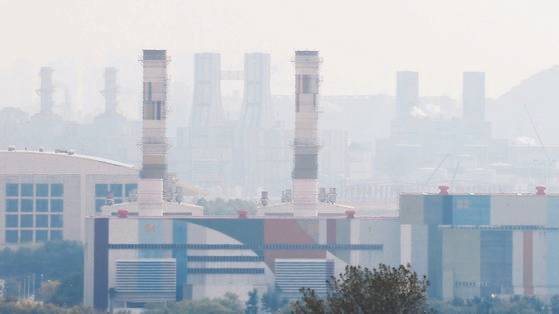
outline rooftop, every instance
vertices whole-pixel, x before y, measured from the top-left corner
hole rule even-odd
[[[7,150],[0,150],[0,158],[2,158],[3,154],[11,154],[5,156],[20,155],[36,155],[37,157],[44,156],[54,156],[62,158],[68,158],[81,159],[93,161],[114,166],[122,167],[132,169],[138,169],[135,166],[108,159],[93,156],[76,154],[73,151],[69,150],[43,151],[39,150],[35,151],[31,150],[21,150],[9,149]]]

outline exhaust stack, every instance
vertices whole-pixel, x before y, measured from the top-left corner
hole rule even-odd
[[[296,85],[296,90],[294,153],[294,167],[292,173],[293,195],[293,207],[295,212],[306,211],[316,211],[318,208],[318,182],[317,178],[318,170],[318,152],[319,148],[317,128],[318,118],[319,72],[319,68],[321,62],[318,51],[296,51],[295,59]]]
[[[117,69],[113,67],[106,67],[104,74],[104,88],[101,92],[105,99],[105,113],[111,115],[116,113],[117,103],[117,97],[118,89],[116,81],[117,73]]]
[[[53,72],[54,70],[50,67],[42,67],[39,74],[41,82],[41,87],[37,92],[40,96],[40,112],[43,114],[52,114],[53,110],[53,104],[54,106],[53,97],[54,90],[53,83]]]
[[[167,66],[168,60],[166,54],[166,50],[144,50],[142,59],[143,67],[143,106],[142,147],[143,159],[138,190],[138,198],[139,214],[142,216],[161,216],[163,211],[163,182],[167,173],[167,151],[168,147],[166,139],[167,85]]]

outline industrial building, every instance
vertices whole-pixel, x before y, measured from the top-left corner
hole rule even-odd
[[[59,150],[55,152],[20,150],[12,148],[0,152],[0,185],[2,189],[0,196],[0,246],[16,246],[52,240],[65,240],[84,241],[83,223],[86,216],[95,214],[108,202],[122,203],[136,193],[138,180],[138,169],[132,166],[109,160],[76,154],[72,151]]]
[[[113,288],[116,293],[114,303],[115,307],[133,307],[156,301],[210,298],[221,296],[227,292],[234,292],[244,299],[254,287],[262,293],[277,286],[281,290],[286,289],[287,297],[293,297],[296,282],[309,287],[325,287],[325,278],[334,271],[339,273],[346,264],[360,264],[371,268],[382,262],[391,265],[399,264],[399,222],[397,218],[353,218],[349,217],[329,218],[307,217],[295,218],[247,217],[242,212],[240,217],[199,217],[185,218],[169,216],[150,217],[130,216],[91,217],[87,219],[87,241],[85,257],[85,304],[100,309],[106,309],[108,305],[108,291]],[[153,273],[168,272],[169,276],[157,276],[161,282],[154,287],[153,282],[141,283],[141,277]],[[314,273],[300,272],[302,262],[319,267]],[[140,269],[131,277],[126,275],[131,266]],[[149,263],[149,267],[140,267],[144,263]],[[285,278],[290,278],[290,288]],[[305,281],[314,278],[314,283]],[[136,281],[131,283],[123,279]]]
[[[318,140],[317,135],[318,53],[306,51],[296,53],[297,98],[295,114],[299,116],[295,134],[295,157],[297,161],[293,171],[294,200],[277,207],[261,208],[257,216],[249,216],[247,210],[240,210],[238,217],[204,217],[199,206],[169,202],[164,186],[167,181],[167,170],[165,137],[166,101],[166,51],[144,49],[143,159],[136,201],[103,206],[101,213],[86,218],[85,287],[85,304],[104,311],[110,302],[113,306],[126,308],[141,307],[150,302],[156,302],[215,297],[234,290],[242,299],[254,288],[261,292],[278,288],[287,298],[297,297],[301,285],[316,288],[323,295],[326,291],[326,279],[348,264],[359,264],[373,267],[379,263],[398,265],[400,258],[399,244],[400,226],[398,218],[357,217],[350,207],[337,205],[332,198],[327,202],[320,201],[317,177]]]
[[[557,245],[559,238],[558,220],[559,216],[559,195],[545,195],[545,188],[539,186],[536,194],[448,194],[448,187],[441,187],[440,194],[401,194],[400,201],[401,242],[401,262],[411,264],[418,273],[427,275],[430,283],[429,290],[430,297],[449,300],[457,297],[465,299],[495,295],[523,295],[547,298],[559,292],[559,274],[556,268],[559,263],[559,251]]]

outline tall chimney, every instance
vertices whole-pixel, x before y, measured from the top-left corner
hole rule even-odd
[[[295,79],[296,83],[295,108],[294,165],[292,173],[293,195],[293,204],[295,212],[309,210],[316,211],[318,206],[318,149],[319,149],[317,132],[318,114],[319,76],[319,68],[321,62],[318,51],[296,51],[295,60]]]
[[[104,90],[100,93],[102,93],[105,99],[105,114],[115,114],[117,105],[117,95],[118,89],[116,81],[117,69],[113,67],[106,67],[104,74]]]
[[[143,113],[142,140],[143,160],[138,189],[138,202],[140,215],[147,216],[161,216],[163,208],[163,181],[167,172],[167,155],[166,126],[167,92],[167,66],[168,60],[166,54],[166,50],[143,50],[143,59],[141,60],[143,64]]]
[[[485,72],[463,72],[463,118],[468,122],[481,122],[485,120]]]
[[[41,67],[40,73],[39,73],[41,81],[41,88],[37,91],[40,96],[40,112],[43,114],[51,114],[53,111],[53,90],[54,92],[52,75],[53,73],[53,69],[49,67]]]
[[[412,109],[419,104],[419,77],[418,72],[408,71],[398,71],[397,74],[396,101],[396,112],[397,118],[404,119],[410,116]]]

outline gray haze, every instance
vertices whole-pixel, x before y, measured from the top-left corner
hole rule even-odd
[[[394,209],[397,193],[430,190],[438,184],[450,184],[463,191],[521,192],[536,184],[559,185],[553,178],[559,156],[557,116],[559,99],[558,47],[554,32],[559,26],[553,14],[559,5],[544,0],[528,5],[520,1],[432,1],[418,1],[219,1],[32,1],[2,2],[0,35],[6,44],[0,55],[0,146],[17,145],[17,149],[74,149],[80,153],[139,165],[140,161],[139,141],[142,94],[140,54],[144,48],[166,49],[170,57],[169,72],[169,167],[180,179],[209,191],[211,196],[254,198],[263,189],[277,198],[290,182],[294,112],[294,49],[319,50],[323,61],[321,71],[319,180],[324,187],[337,187],[343,200]],[[52,67],[53,108],[40,113],[39,68]],[[105,67],[116,68],[116,106],[107,104],[103,96]],[[213,76],[212,90],[196,89],[195,54],[212,51],[200,59],[200,81]],[[243,72],[257,74],[260,86],[248,94],[243,82]],[[253,70],[246,71],[246,53],[263,52],[254,62]],[[246,110],[248,95],[259,95],[256,111]],[[469,81],[469,96],[463,98],[463,72],[478,72],[464,75]],[[237,80],[218,78],[224,76],[237,75]]]
[[[241,68],[242,54],[247,51],[264,51],[273,54],[272,93],[287,94],[292,86],[289,63],[293,49],[319,49],[326,62],[323,67],[323,94],[394,94],[394,71],[405,69],[422,72],[421,94],[460,96],[461,70],[482,70],[488,74],[487,96],[497,97],[529,75],[555,64],[559,53],[556,31],[559,27],[555,14],[559,6],[555,1],[486,1],[482,0],[460,1],[435,0],[421,1],[263,1],[253,0],[231,1],[70,1],[1,1],[0,5],[0,36],[4,44],[0,54],[1,106],[14,105],[32,111],[39,109],[33,90],[38,83],[37,68],[42,65],[56,66],[58,84],[70,87],[71,98],[78,110],[80,119],[101,111],[101,104],[94,97],[103,81],[99,73],[105,65],[119,66],[123,89],[123,112],[138,116],[139,65],[135,61],[140,50],[145,47],[166,48],[173,59],[170,69],[172,81],[183,83],[178,88],[189,89],[191,77],[192,53],[202,51],[222,52],[224,68]],[[225,93],[232,93],[237,87],[224,85]]]

